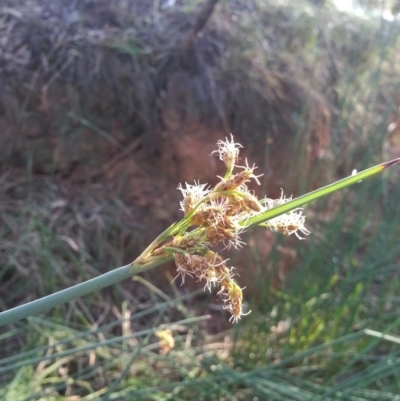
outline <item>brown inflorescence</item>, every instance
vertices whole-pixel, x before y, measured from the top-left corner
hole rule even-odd
[[[234,280],[232,272],[233,268],[228,268],[226,264],[227,260],[223,260],[217,253],[211,252],[210,248],[218,244],[225,244],[226,248],[239,248],[245,244],[240,237],[246,226],[245,222],[250,218],[290,200],[282,195],[280,199],[273,200],[267,198],[260,200],[248,190],[246,183],[253,179],[259,184],[258,177],[254,173],[256,166],[249,167],[246,159],[245,166],[236,166],[238,159],[240,144],[235,143],[231,134],[231,139],[218,142],[218,151],[220,160],[224,162],[227,168],[226,174],[214,188],[199,183],[179,185],[178,189],[182,192],[181,208],[185,217],[182,232],[151,252],[155,256],[173,254],[178,273],[184,285],[186,275],[205,281],[205,288],[211,291],[213,286],[218,286],[218,293],[224,300],[224,308],[231,313],[231,320],[237,322],[243,314],[242,309],[242,290]],[[289,235],[294,233],[300,238],[298,232],[305,234],[310,233],[304,226],[304,217],[301,209],[297,209],[272,219],[263,224],[273,230]],[[243,171],[233,174],[234,167],[243,168]]]

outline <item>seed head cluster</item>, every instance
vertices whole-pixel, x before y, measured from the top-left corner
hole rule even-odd
[[[246,183],[253,179],[259,184],[258,177],[254,172],[257,166],[250,167],[246,159],[244,166],[238,166],[240,144],[235,143],[232,134],[232,138],[217,142],[219,159],[224,162],[227,172],[213,188],[207,185],[196,182],[192,185],[187,183],[178,187],[184,197],[180,204],[184,216],[182,228],[173,238],[154,250],[152,254],[156,256],[172,254],[174,258],[177,270],[177,275],[184,285],[186,276],[205,281],[205,288],[211,291],[212,287],[216,286],[224,302],[224,308],[231,313],[230,321],[237,322],[243,314],[242,309],[242,290],[234,279],[233,267],[228,267],[225,260],[219,255],[209,249],[221,243],[225,248],[240,248],[245,244],[240,237],[246,227],[246,220],[276,206],[287,202],[292,198],[286,198],[282,195],[280,199],[275,200],[267,198],[259,200],[247,187]],[[308,230],[304,227],[304,217],[300,208],[287,213],[263,223],[267,228],[289,235],[294,234],[302,239],[298,233],[309,234]],[[241,169],[234,173],[235,168]]]

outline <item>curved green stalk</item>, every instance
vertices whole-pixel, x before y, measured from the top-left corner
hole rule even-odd
[[[357,183],[366,178],[368,178],[396,164],[400,163],[400,157],[391,161],[372,167],[331,184],[294,199],[278,206],[270,209],[265,212],[242,222],[241,225],[247,228],[258,225],[304,205],[310,202]]]
[[[164,263],[172,259],[172,257],[150,257],[146,259],[146,263],[140,264],[134,262],[125,266],[118,268],[94,278],[60,291],[28,303],[0,313],[0,326],[8,324],[39,313],[44,312],[51,308],[101,289],[115,284],[136,274],[152,268]]]

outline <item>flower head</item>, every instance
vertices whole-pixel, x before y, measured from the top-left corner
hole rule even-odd
[[[229,320],[235,323],[240,319],[243,314],[242,309],[242,298],[243,300],[242,290],[236,282],[232,278],[228,278],[221,283],[221,287],[219,293],[224,299],[225,304],[224,309],[228,310],[232,315]]]
[[[266,223],[272,230],[281,232],[282,234],[289,235],[295,234],[301,240],[306,238],[300,236],[299,232],[305,235],[309,235],[310,231],[304,225],[305,221],[305,217],[302,213],[302,209],[298,208],[270,220]]]
[[[228,170],[232,171],[234,167],[236,162],[238,161],[239,149],[244,147],[240,143],[235,143],[232,133],[231,136],[231,140],[225,137],[225,141],[220,140],[217,142],[218,150],[212,153],[219,152],[219,159],[224,162]]]
[[[272,230],[281,232],[282,234],[289,235],[295,234],[299,239],[305,239],[299,235],[299,232],[305,235],[309,235],[310,231],[305,227],[305,217],[302,212],[303,212],[303,208],[297,208],[272,219],[268,220],[264,225],[268,227]],[[280,199],[272,199],[266,198],[261,201],[265,206],[266,209],[270,209],[276,206],[281,205],[291,200],[293,197],[286,198],[282,190]]]
[[[238,166],[239,168],[243,168],[244,170],[231,176],[227,180],[223,179],[214,187],[213,192],[219,192],[230,191],[242,188],[247,188],[245,185],[246,182],[250,181],[251,178],[254,178],[256,182],[260,185],[258,178],[262,176],[263,174],[256,176],[253,171],[257,168],[254,164],[251,168],[248,163],[246,158],[246,166]]]
[[[199,202],[205,198],[210,191],[207,184],[200,184],[195,181],[194,185],[189,184],[185,183],[186,189],[181,184],[177,187],[182,193],[183,197],[183,201],[180,202],[181,209],[185,214],[185,216],[190,213],[195,205]]]

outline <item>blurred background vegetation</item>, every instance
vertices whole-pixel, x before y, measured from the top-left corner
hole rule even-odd
[[[211,153],[217,141],[232,133],[245,147],[244,155],[265,174],[257,194],[279,197],[281,189],[296,196],[373,165],[400,156],[400,30],[398,1],[178,0],[71,0],[3,0],[0,9],[0,265],[1,311],[22,304],[130,262],[151,239],[179,217],[178,182],[212,182],[224,172]],[[253,312],[234,327],[220,304],[197,283],[173,284],[174,266],[160,267],[145,274],[0,330],[0,399],[11,400],[400,400],[400,286],[399,169],[393,170],[305,208],[310,235],[305,242],[257,230],[246,235],[247,249],[229,254],[239,273],[247,309]]]

